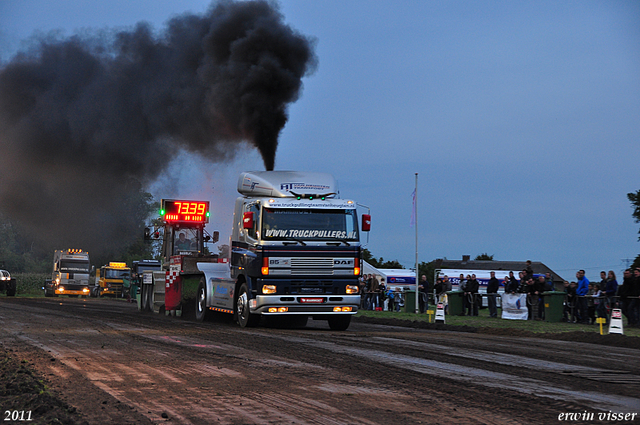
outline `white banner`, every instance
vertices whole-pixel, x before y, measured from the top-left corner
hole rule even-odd
[[[524,320],[528,320],[527,298],[527,294],[502,294],[502,319]]]

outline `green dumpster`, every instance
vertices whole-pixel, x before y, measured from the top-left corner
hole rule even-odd
[[[550,322],[561,322],[563,317],[564,304],[565,296],[565,292],[557,291],[552,291],[548,292],[543,292],[544,311],[545,317],[545,321]]]
[[[415,290],[407,290],[404,292],[405,298],[405,311],[408,313],[414,313],[416,309],[416,301]]]
[[[448,309],[449,315],[455,316],[459,316],[463,315],[464,309],[463,299],[464,291],[449,291],[447,293],[448,305]]]

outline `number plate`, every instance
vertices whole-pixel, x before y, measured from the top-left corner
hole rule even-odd
[[[305,298],[300,298],[300,302],[303,303],[324,303],[324,298],[317,298],[303,297]]]

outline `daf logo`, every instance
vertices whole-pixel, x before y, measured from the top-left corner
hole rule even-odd
[[[334,265],[351,265],[353,260],[336,260],[338,259],[334,260]]]

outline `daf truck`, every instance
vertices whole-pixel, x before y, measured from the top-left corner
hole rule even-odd
[[[286,171],[243,172],[239,177],[237,188],[240,195],[235,202],[229,251],[221,254],[206,253],[202,243],[206,238],[203,225],[208,221],[208,203],[196,201],[163,200],[163,255],[166,259],[165,272],[151,272],[143,277],[143,300],[149,295],[148,309],[179,312],[191,295],[195,300],[196,318],[203,321],[212,311],[233,314],[241,327],[256,326],[262,316],[276,316],[286,318],[299,326],[305,324],[309,317],[327,321],[332,330],[346,330],[353,315],[357,313],[360,303],[358,280],[361,274],[362,260],[361,231],[369,232],[371,219],[370,214],[363,214],[360,227],[355,201],[340,198],[337,182],[330,174]]]

